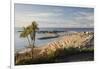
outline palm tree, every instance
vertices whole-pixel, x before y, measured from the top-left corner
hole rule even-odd
[[[31,45],[31,43],[28,36],[29,34],[29,32],[25,29],[27,28],[23,27],[23,31],[20,35],[20,37],[24,37],[23,38],[27,37],[27,39],[30,47]]]
[[[35,41],[36,31],[39,29],[37,24],[34,20],[31,25],[30,25],[26,27],[27,28],[23,27],[24,31],[20,34],[20,37],[24,37],[23,38],[27,37],[29,44],[29,46],[32,46],[31,48],[32,50],[32,60],[33,58],[33,49],[35,46]],[[33,41],[33,45],[31,45],[31,43],[28,36],[30,35],[31,41]]]
[[[33,42],[32,46],[35,47],[34,43],[35,45],[35,41],[36,31],[39,29],[37,24],[34,20],[31,25],[27,26],[26,28],[24,27],[23,26],[24,30],[20,35],[20,37],[25,37],[23,38],[27,37],[29,44],[30,47],[31,45],[31,43],[32,41]],[[31,41],[31,42],[30,41],[28,35],[30,35]]]
[[[31,27],[32,30],[30,34],[31,39],[33,42],[33,48],[35,45],[35,41],[36,31],[39,29],[37,23],[34,21],[33,20]]]

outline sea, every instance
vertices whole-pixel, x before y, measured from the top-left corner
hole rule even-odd
[[[53,31],[57,33],[55,34],[64,35],[66,33],[70,34],[68,33],[78,32],[88,32],[86,31],[94,32],[94,28],[39,28],[39,30],[36,34],[35,46],[39,47],[44,45],[48,43],[58,39],[58,38],[45,39],[41,40],[37,38],[44,37],[45,35],[45,33],[39,33],[42,32],[46,32],[44,31],[48,32],[52,32]],[[15,27],[14,30],[14,47],[15,51],[18,51],[25,48],[29,46],[29,44],[27,38],[20,38],[21,31],[23,31],[23,29],[21,28]],[[47,34],[46,33],[46,35],[47,35]]]

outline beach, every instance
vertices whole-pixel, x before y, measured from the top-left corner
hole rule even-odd
[[[85,60],[89,60],[89,59],[86,59],[87,57],[90,58],[90,60],[93,60],[93,55],[94,55],[94,52],[93,51],[94,51],[94,32],[75,32],[70,34],[64,34],[64,35],[59,37],[59,39],[58,40],[55,40],[48,43],[44,45],[39,47],[35,47],[35,48],[26,48],[19,51],[15,53],[15,63],[16,65],[20,65],[21,64],[22,65],[22,64],[37,64],[37,63],[49,63],[49,62],[63,62],[63,61],[68,61],[69,60],[69,61],[80,61],[83,60],[84,62]],[[74,59],[76,59],[76,60],[71,60],[71,59],[73,59],[73,58],[71,58],[72,55],[74,57],[74,55],[76,56],[76,58],[74,58]],[[79,59],[78,60],[76,59],[77,57],[82,59]],[[81,58],[81,56],[83,54],[83,57]],[[86,57],[84,57],[84,54]],[[61,58],[59,59],[59,57]],[[61,60],[63,58],[63,60]],[[33,57],[32,54],[33,54]],[[78,54],[78,55],[75,55]],[[83,53],[81,54],[81,53]],[[89,52],[88,51],[89,51]],[[80,54],[81,54],[81,55]],[[86,56],[87,55],[87,56]],[[62,56],[62,57],[61,56]],[[89,56],[89,57],[88,57]],[[69,58],[68,58],[69,57]],[[85,59],[84,59],[85,58]],[[92,58],[92,59],[91,58]],[[70,60],[69,59],[70,59]]]
[[[39,28],[39,31],[37,31],[36,36],[35,44],[37,48],[38,47],[44,46],[44,45],[49,43],[55,40],[56,40],[60,39],[58,37],[65,35],[67,35],[68,33],[68,35],[72,33],[72,34],[76,32],[92,32],[95,30],[92,28]],[[20,38],[20,33],[22,33],[18,31],[22,31],[22,28],[15,28],[15,30],[14,34],[15,32],[14,41],[15,45],[14,43],[15,47],[14,45],[15,52],[16,52],[25,48],[28,47],[28,42],[26,38]],[[44,39],[44,37],[46,38],[47,36],[47,39]],[[55,38],[50,38],[53,37]],[[43,39],[41,39],[42,37]]]

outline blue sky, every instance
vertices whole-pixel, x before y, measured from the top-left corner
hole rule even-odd
[[[65,28],[93,28],[94,26],[94,9],[92,8],[83,8],[77,7],[57,6],[40,5],[25,4],[15,4],[15,27],[21,27],[30,25],[32,21],[36,21],[37,22],[39,27],[48,27],[52,28],[50,27]]]

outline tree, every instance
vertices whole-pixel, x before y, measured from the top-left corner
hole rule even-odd
[[[31,26],[32,32],[30,33],[31,39],[33,42],[33,48],[35,44],[35,41],[36,31],[39,29],[37,23],[34,21],[33,21]]]
[[[31,25],[30,25],[25,28],[24,26],[23,29],[24,29],[22,33],[21,32],[20,37],[24,37],[23,38],[27,37],[29,44],[30,45],[28,46],[33,46],[31,47],[32,55],[32,60],[33,58],[33,49],[35,46],[35,41],[36,31],[39,29],[37,24],[34,20]],[[28,36],[30,35],[30,37],[31,41],[30,43],[30,41]],[[34,43],[31,45],[31,42],[32,42]]]
[[[29,34],[29,32],[25,29],[27,28],[23,27],[23,31],[20,35],[20,37],[24,37],[23,38],[27,37],[27,39],[30,47],[31,45],[31,43],[28,36]]]
[[[27,37],[29,44],[29,46],[33,45],[31,46],[35,47],[35,41],[36,31],[39,29],[37,24],[34,20],[31,25],[27,26],[26,28],[24,27],[23,26],[24,30],[20,35],[20,37],[24,37],[23,38]],[[30,41],[28,36],[30,35],[31,42]],[[31,44],[32,41],[34,43]]]

